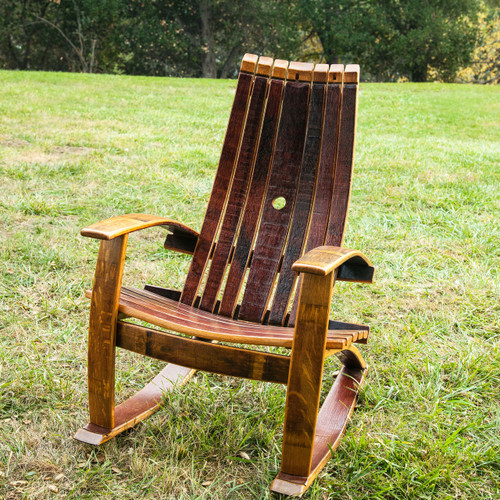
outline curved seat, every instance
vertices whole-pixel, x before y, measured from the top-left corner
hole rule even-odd
[[[122,315],[133,317],[160,327],[180,333],[217,341],[254,345],[278,346],[291,348],[294,332],[293,328],[259,324],[227,318],[209,313],[158,295],[149,291],[132,288],[122,287],[119,302],[119,311]],[[368,330],[352,330],[332,329],[328,331],[326,349],[345,349],[355,342],[365,343],[368,336]]]

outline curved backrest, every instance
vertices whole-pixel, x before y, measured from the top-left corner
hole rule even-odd
[[[205,217],[181,298],[182,302],[216,313],[249,321],[291,325],[294,318],[292,303],[297,278],[290,265],[306,251],[323,244],[342,245],[349,201],[354,147],[359,71],[358,66],[327,65],[289,62],[246,54],[243,60],[219,164]]]

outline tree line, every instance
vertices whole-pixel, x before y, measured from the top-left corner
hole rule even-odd
[[[401,79],[424,81],[431,79],[454,81],[459,70],[471,64],[484,30],[478,29],[478,22],[495,18],[497,0],[360,0],[60,0],[3,0],[0,4],[0,69],[72,71],[137,74],[145,75],[223,78],[236,76],[239,59],[247,51],[281,58],[344,63],[356,62],[362,65],[365,79],[377,81],[394,81]],[[493,58],[493,81],[498,73],[498,50],[488,57]]]

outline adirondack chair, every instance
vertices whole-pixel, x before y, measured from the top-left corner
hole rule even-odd
[[[367,343],[369,326],[328,320],[333,286],[336,280],[372,282],[374,269],[363,253],[342,247],[351,185],[359,74],[359,67],[289,62],[246,54],[242,62],[225,140],[206,214],[199,232],[171,219],[141,214],[118,216],[87,227],[80,234],[101,240],[91,297],[88,358],[88,382],[90,423],[78,431],[74,438],[97,446],[141,421],[159,408],[164,394],[188,380],[198,370],[288,385],[287,389],[281,469],[270,488],[278,493],[301,495],[325,465],[343,433],[354,406],[367,367],[354,343]],[[121,286],[128,233],[158,225],[168,230],[164,248],[192,254],[192,262],[182,292],[148,285],[143,290]],[[168,362],[157,377],[133,397],[114,407],[115,346]],[[343,365],[318,415],[324,360],[335,353]],[[232,346],[228,343],[291,348],[291,356]],[[136,318],[152,325],[147,327],[127,322],[125,318]],[[191,335],[180,336],[165,331]]]

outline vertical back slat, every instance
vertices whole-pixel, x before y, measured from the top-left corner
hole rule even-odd
[[[323,83],[313,83],[311,94],[306,139],[300,174],[298,181],[298,190],[294,207],[289,236],[270,313],[269,323],[282,324],[288,311],[289,302],[296,279],[296,273],[290,269],[292,265],[302,254],[308,232],[308,229],[314,197],[320,156],[324,113],[326,80],[328,76],[328,66],[322,65],[323,71],[318,77],[324,77]]]
[[[343,94],[337,164],[335,175],[332,205],[331,209],[327,234],[325,242],[326,245],[341,246],[343,243],[351,190],[351,184],[354,155],[355,138],[357,107],[357,99],[358,87],[357,80],[352,83],[345,83],[343,89]],[[346,66],[344,78],[346,82],[350,82],[354,79],[353,76],[357,67],[357,75],[359,75],[359,68],[356,64],[352,66]],[[354,68],[354,71],[349,71],[349,68]]]
[[[309,234],[305,252],[324,244],[327,230],[333,192],[334,179],[337,160],[338,139],[340,120],[340,113],[342,98],[342,87],[343,65],[332,65],[330,69],[325,112],[320,164],[318,175],[317,187]]]
[[[265,200],[255,248],[247,282],[238,318],[252,321],[262,322],[272,289],[287,236],[297,188],[297,179],[303,151],[307,121],[310,84],[297,81],[289,81],[286,85],[278,135],[267,194]],[[286,201],[286,205],[281,209],[273,208],[273,201],[282,196]]]
[[[219,236],[211,263],[205,287],[199,307],[204,310],[213,311],[222,283],[228,261],[234,242],[241,214],[246,200],[249,181],[252,171],[255,150],[260,130],[265,101],[268,79],[261,76],[256,76],[254,84],[238,159]]]
[[[208,261],[219,226],[221,214],[225,205],[226,195],[231,182],[234,165],[237,157],[249,99],[251,92],[253,80],[253,71],[257,61],[249,61],[244,58],[236,89],[235,97],[231,111],[227,130],[215,179],[207,209],[197,244],[181,297],[181,302],[186,304],[193,305]]]
[[[269,177],[270,167],[278,126],[284,85],[284,81],[276,79],[271,79],[265,114],[262,127],[262,131],[250,189],[235,249],[219,311],[220,314],[232,317],[234,312],[250,257]]]
[[[334,179],[337,160],[338,142],[342,96],[343,65],[330,65],[329,80],[327,91],[320,163],[313,212],[305,252],[325,244],[325,240],[327,231],[330,211],[332,202]],[[294,326],[298,305],[298,294],[297,294],[290,312],[289,326]],[[299,282],[297,288],[301,287]]]

